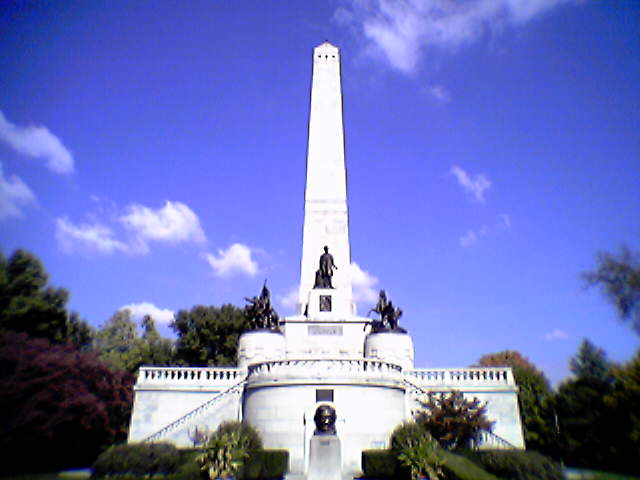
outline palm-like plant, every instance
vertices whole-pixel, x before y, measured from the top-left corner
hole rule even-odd
[[[243,465],[245,460],[249,457],[249,447],[247,439],[237,431],[232,431],[212,436],[207,445],[204,452],[196,458],[202,472],[207,475],[210,480],[233,477]]]
[[[397,456],[402,465],[410,468],[411,476],[412,480],[416,480],[425,474],[431,480],[439,480],[443,474],[442,466],[444,465],[444,461],[440,456],[438,452],[438,444],[428,433],[418,438],[407,439]]]

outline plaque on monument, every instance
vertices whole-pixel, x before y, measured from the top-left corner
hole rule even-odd
[[[331,295],[320,295],[319,298],[319,310],[322,312],[331,312],[332,310],[332,300]]]

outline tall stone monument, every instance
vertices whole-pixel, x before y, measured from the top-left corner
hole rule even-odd
[[[429,394],[456,390],[487,403],[488,418],[495,422],[494,432],[485,434],[479,446],[493,448],[520,448],[524,446],[514,379],[510,368],[415,368],[413,343],[409,334],[397,325],[403,311],[394,305],[383,290],[372,311],[380,316],[376,321],[358,316],[353,303],[339,49],[327,42],[313,49],[313,64],[300,284],[297,314],[280,320],[272,310],[267,285],[258,297],[248,298],[247,314],[254,319],[253,330],[243,334],[238,341],[238,368],[204,367],[142,367],[137,378],[129,441],[170,441],[183,446],[191,445],[190,433],[196,429],[213,431],[224,420],[244,420],[258,429],[266,448],[286,449],[290,454],[288,480],[347,480],[361,472],[361,454],[364,449],[386,448],[393,428],[412,417]]]

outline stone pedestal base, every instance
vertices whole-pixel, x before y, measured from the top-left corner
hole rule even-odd
[[[270,330],[256,330],[243,333],[239,338],[238,349],[238,367],[244,369],[249,365],[266,361],[283,359],[285,356],[285,339],[282,333]]]
[[[341,469],[342,465],[341,450],[341,444],[339,438],[335,435],[315,435],[310,439],[309,466],[307,480],[341,480]]]

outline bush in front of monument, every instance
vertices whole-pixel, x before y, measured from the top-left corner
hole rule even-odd
[[[560,465],[555,462],[550,458],[543,455],[535,451],[515,450],[477,450],[462,452],[464,456],[470,459],[481,466],[487,471],[499,477],[508,479],[515,478],[519,480],[562,480],[565,478]]]
[[[178,450],[174,445],[167,443],[136,443],[116,445],[111,447],[100,455],[93,464],[93,477],[124,476],[137,477],[172,474],[180,467],[180,455]]]
[[[248,480],[259,479],[264,480],[282,478],[288,469],[289,455],[287,450],[263,450],[261,438],[258,433],[251,425],[241,422],[224,422],[208,440],[202,452],[196,456],[195,460],[203,477],[211,480],[219,478],[236,478],[242,480]]]
[[[476,397],[471,400],[466,399],[461,391],[453,390],[449,394],[430,395],[427,401],[422,403],[424,410],[416,417],[416,422],[427,431],[446,449],[464,448],[470,446],[472,442],[477,440],[482,431],[491,432],[494,422],[489,421],[486,415],[486,403],[482,405]]]

